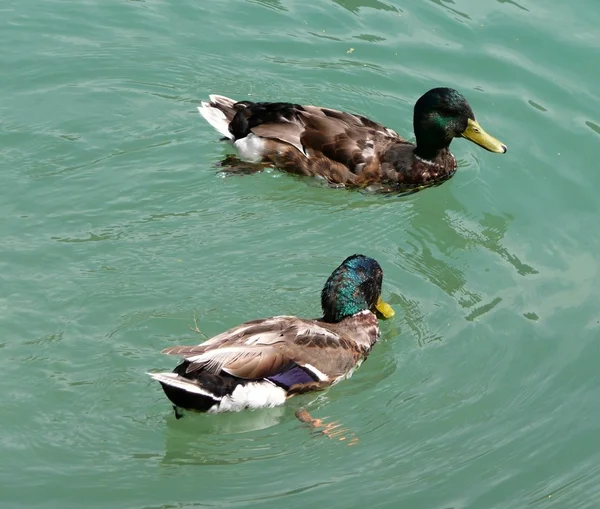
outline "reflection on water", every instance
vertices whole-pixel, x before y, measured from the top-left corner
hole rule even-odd
[[[463,12],[457,10],[453,8],[446,4],[454,4],[456,3],[452,0],[430,0],[434,3],[444,8],[453,13],[462,17],[470,20],[471,19],[469,15]]]
[[[369,69],[377,72],[382,75],[389,74],[384,68],[374,63],[367,60],[359,60],[355,58],[351,60],[346,58],[341,58],[336,61],[325,60],[312,58],[300,59],[283,58],[279,56],[267,56],[266,58],[276,64],[292,67],[303,67],[311,69],[326,69],[346,71],[348,72],[350,68]]]
[[[471,20],[471,17],[467,14],[452,7],[449,5],[455,5],[454,0],[429,0],[434,3],[459,16],[463,18]],[[523,6],[519,4],[513,0],[497,0],[498,3],[505,3],[510,4],[524,11],[530,12],[529,10]]]
[[[509,214],[499,215],[486,212],[480,219],[469,219],[471,215],[462,204],[449,193],[443,203],[435,200],[432,195],[424,196],[419,200],[414,201],[414,213],[405,218],[411,227],[406,228],[406,235],[409,239],[397,248],[401,260],[400,265],[409,271],[420,275],[457,300],[461,307],[470,310],[466,320],[473,320],[491,310],[501,302],[501,298],[495,297],[488,301],[477,291],[473,289],[465,274],[465,268],[450,261],[461,258],[463,252],[482,248],[499,257],[512,266],[521,277],[538,274],[536,269],[521,261],[518,255],[510,251],[502,241],[513,218]],[[409,326],[418,333],[418,338],[423,337],[418,325],[421,321],[416,304],[403,296],[400,303],[410,318]]]
[[[365,41],[373,43],[383,42],[387,40],[383,37],[371,34],[364,33],[357,36],[353,36],[354,39],[364,40]]]
[[[586,121],[585,124],[596,133],[599,134],[600,134],[600,126],[597,124],[591,121]]]
[[[380,10],[398,12],[402,12],[401,9],[378,0],[333,0],[333,2],[350,11],[355,14],[359,12],[361,8],[370,8]],[[274,10],[289,10],[283,6],[281,0],[249,0],[247,2],[261,5]]]
[[[387,4],[376,0],[332,0],[337,4],[354,13],[358,13],[361,7],[371,8],[379,10],[391,11],[398,12],[403,12],[396,7]]]
[[[251,3],[258,4],[269,8],[275,10],[288,10],[282,5],[280,0],[248,0],[250,4]]]
[[[513,5],[522,10],[529,12],[529,9],[528,9],[514,1],[515,0],[496,0],[500,3],[507,3]]]
[[[263,459],[273,454],[267,446],[268,440],[258,442],[256,435],[244,435],[250,432],[266,429],[281,424],[287,411],[289,420],[293,418],[293,410],[282,406],[268,409],[211,415],[186,412],[183,418],[178,420],[172,414],[166,418],[165,442],[165,452],[161,464],[201,464],[222,465],[242,463],[254,459]],[[232,447],[232,442],[236,443],[238,447]]]
[[[421,307],[418,302],[404,295],[400,295],[395,298],[393,302],[401,307],[404,315],[403,319],[410,329],[413,335],[416,339],[419,346],[422,347],[427,343],[435,341],[440,341],[444,338],[440,334],[432,331],[428,328],[427,321],[421,310]]]

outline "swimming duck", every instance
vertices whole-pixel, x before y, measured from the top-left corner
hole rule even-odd
[[[365,117],[326,108],[288,103],[237,101],[220,95],[209,95],[209,102],[202,102],[198,109],[201,115],[226,139],[233,143],[241,159],[255,165],[256,170],[270,165],[293,174],[321,177],[333,186],[367,188],[383,191],[409,191],[442,183],[455,173],[457,165],[449,146],[453,138],[463,137],[492,152],[506,153],[507,147],[482,129],[466,99],[456,90],[449,88],[434,88],[419,98],[415,104],[413,122],[416,144],[408,143],[394,131]]]
[[[353,255],[344,260],[329,277],[321,293],[323,317],[319,319],[304,319],[293,316],[278,316],[250,321],[226,331],[197,346],[177,346],[166,348],[162,353],[183,356],[183,361],[171,372],[147,373],[154,379],[161,383],[163,390],[174,406],[176,418],[183,416],[182,409],[213,413],[279,406],[293,395],[326,388],[350,376],[368,355],[380,335],[376,312],[384,319],[394,316],[392,308],[381,300],[383,272],[377,261],[363,255]]]

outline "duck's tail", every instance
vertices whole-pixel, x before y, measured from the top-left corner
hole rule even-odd
[[[153,379],[160,382],[166,395],[175,406],[180,408],[212,413],[228,411],[237,411],[248,408],[260,408],[277,406],[285,402],[287,394],[286,390],[270,380],[249,381],[225,374],[220,375],[203,372],[197,373],[194,379],[187,378],[175,372],[160,372],[158,373],[148,373]]]
[[[202,412],[206,412],[219,403],[222,398],[208,390],[200,386],[197,381],[188,379],[172,372],[161,372],[159,373],[148,373],[153,379],[161,383],[163,389],[166,395],[173,404],[177,407],[185,409],[191,409]]]
[[[236,112],[234,107],[236,101],[227,97],[213,94],[209,96],[209,102],[202,101],[198,109],[199,113],[203,116],[208,123],[212,126],[223,136],[229,139],[233,139],[233,135],[229,130],[229,125]]]

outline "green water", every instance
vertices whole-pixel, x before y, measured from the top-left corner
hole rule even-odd
[[[390,0],[118,1],[5,0],[0,7],[0,146],[2,186],[0,205],[0,370],[3,379],[0,450],[0,506],[8,508],[374,507],[430,508],[599,508],[600,328],[598,156],[600,130],[598,1],[478,0],[395,1]],[[222,179],[213,166],[228,152],[195,108],[211,92],[242,99],[289,100],[360,112],[412,137],[412,105],[425,90],[440,85],[454,86],[467,96],[482,126],[509,146],[507,155],[490,154],[461,139],[451,145],[460,167],[453,180],[403,199],[330,189],[275,172]],[[375,257],[384,269],[384,295],[396,309],[396,318],[382,325],[383,339],[354,377],[323,394],[268,411],[175,419],[160,387],[144,374],[149,369],[172,369],[176,360],[159,354],[168,345],[201,341],[189,328],[196,313],[199,327],[209,336],[248,319],[277,314],[318,315],[320,289],[332,269],[354,251]],[[360,439],[354,447],[313,434],[293,416],[299,403],[327,422],[339,420]]]

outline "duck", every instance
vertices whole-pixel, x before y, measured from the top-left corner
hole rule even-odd
[[[307,392],[323,390],[351,376],[366,358],[380,337],[379,318],[388,319],[394,316],[394,310],[382,298],[383,270],[377,261],[365,255],[355,254],[345,259],[328,278],[321,292],[322,317],[318,319],[305,319],[292,316],[276,316],[245,322],[194,346],[172,346],[162,350],[163,354],[181,356],[183,361],[171,371],[147,373],[160,383],[165,394],[172,404],[177,418],[183,417],[185,411],[216,413],[273,407],[284,404],[290,397]]]
[[[239,155],[226,158],[222,165],[234,170],[236,166],[257,171],[269,166],[294,174],[321,178],[333,187],[359,188],[393,192],[409,192],[445,182],[456,173],[457,162],[449,147],[453,139],[462,137],[491,152],[506,153],[508,147],[486,132],[476,120],[472,108],[461,93],[452,88],[438,87],[428,91],[417,100],[414,107],[413,122],[415,144],[408,142],[390,128],[363,116],[327,108],[283,102],[261,102],[239,101],[220,95],[209,95],[209,102],[202,101],[198,109],[203,118],[226,140],[233,144]]]

